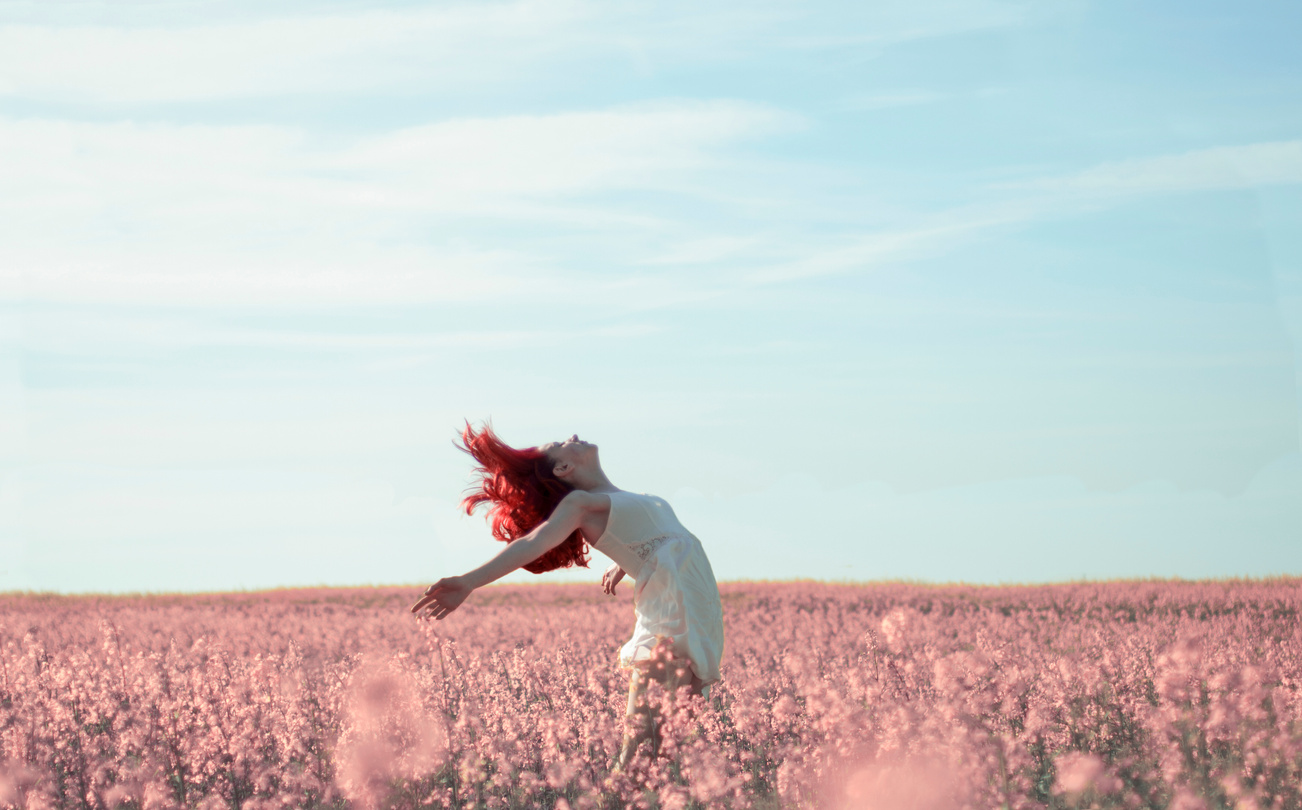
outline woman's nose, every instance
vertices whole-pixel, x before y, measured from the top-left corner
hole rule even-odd
[[[577,434],[573,434],[571,438],[571,441],[578,442],[579,440]]]

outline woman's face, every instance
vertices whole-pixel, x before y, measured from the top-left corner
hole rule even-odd
[[[595,455],[597,445],[580,440],[575,433],[569,438],[560,442],[552,442],[544,445],[539,448],[553,463],[558,465],[568,462],[575,466],[579,466]]]

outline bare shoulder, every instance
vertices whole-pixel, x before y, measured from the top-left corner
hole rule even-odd
[[[609,494],[589,492],[585,490],[573,490],[565,495],[560,504],[587,513],[609,513],[611,502]]]

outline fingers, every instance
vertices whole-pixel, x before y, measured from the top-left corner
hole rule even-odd
[[[410,608],[410,612],[417,613],[437,599],[440,594],[436,592],[434,593],[427,591],[425,595],[416,603]]]
[[[440,620],[444,618],[453,611],[455,607],[446,606],[430,598],[430,601],[424,600],[411,610],[414,613],[421,613],[420,618]]]
[[[616,568],[606,572],[603,576],[603,589],[607,595],[615,595],[615,590],[621,578],[622,570]]]
[[[417,613],[435,599],[446,587],[446,577],[429,586],[424,592],[423,596],[416,604],[411,607],[410,612]]]
[[[410,609],[412,613],[416,613],[433,601],[438,597],[434,594],[427,593]]]

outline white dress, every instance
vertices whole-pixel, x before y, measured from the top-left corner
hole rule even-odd
[[[606,530],[594,545],[634,579],[634,601],[637,620],[632,638],[620,650],[620,665],[626,669],[650,657],[660,637],[668,639],[676,656],[688,659],[697,677],[706,684],[717,682],[724,641],[721,600],[712,569],[699,540],[681,525],[668,503],[656,496],[622,492],[609,493],[611,506]]]

